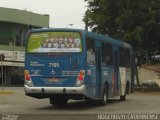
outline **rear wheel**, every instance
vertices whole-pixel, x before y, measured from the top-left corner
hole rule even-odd
[[[120,100],[123,101],[127,100],[126,99],[126,94],[121,96],[120,95]]]
[[[103,90],[102,98],[98,101],[99,103],[99,105],[104,106],[107,104],[108,99],[108,95],[109,91],[108,90],[108,86],[105,86]]]

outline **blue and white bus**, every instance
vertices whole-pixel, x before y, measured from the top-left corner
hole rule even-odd
[[[56,105],[62,105],[67,104],[68,100],[71,99],[80,100],[78,99],[95,100],[101,105],[106,105],[108,98],[111,98],[115,96],[120,96],[120,100],[125,100],[128,93],[129,93],[134,74],[133,67],[133,56],[132,47],[128,44],[111,38],[106,36],[99,35],[95,33],[77,29],[58,29],[49,28],[43,29],[32,30],[29,32],[27,45],[26,49],[25,64],[25,70],[24,74],[25,78],[25,83],[24,87],[26,96],[29,96],[40,99],[45,98],[49,98],[51,104]]]

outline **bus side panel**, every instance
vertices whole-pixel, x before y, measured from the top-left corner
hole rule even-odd
[[[92,99],[96,99],[96,89],[99,89],[96,87],[98,87],[96,83],[96,70],[95,66],[88,66],[87,68],[87,72],[86,70],[87,74],[85,83],[87,86],[87,97],[91,98]],[[109,86],[109,97],[113,97],[113,92],[112,81],[113,67],[111,66],[104,66],[102,67],[102,71],[101,78],[102,76],[101,83],[101,89],[102,87],[101,92],[102,93],[105,82],[107,82]]]
[[[113,66],[107,65],[103,66],[102,67],[102,80],[101,84],[102,88],[101,86],[102,90],[101,93],[102,93],[105,83],[108,83],[109,87],[109,97],[112,97],[113,95],[113,91],[112,87],[113,89],[112,84],[112,78],[113,70]]]
[[[87,71],[86,75],[87,73],[86,78],[86,79],[85,83],[87,87],[86,94],[86,96],[92,99],[95,99],[96,93],[96,66],[94,65],[88,65],[87,68],[86,73]]]

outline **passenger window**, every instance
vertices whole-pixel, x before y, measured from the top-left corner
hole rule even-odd
[[[107,43],[103,43],[102,46],[102,64],[105,65],[112,65],[113,63],[113,59],[112,54],[113,56],[112,51],[112,45]]]
[[[86,43],[87,57],[87,64],[90,65],[95,65],[95,41],[91,39],[86,39]]]

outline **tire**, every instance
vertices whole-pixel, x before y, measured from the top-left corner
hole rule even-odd
[[[50,104],[57,106],[63,106],[67,105],[68,99],[69,98],[63,98],[57,97],[55,98],[50,98]]]
[[[100,106],[104,106],[107,105],[108,99],[108,92],[109,94],[108,87],[106,85],[103,90],[102,98],[100,99],[98,103],[99,103]]]
[[[120,100],[123,101],[127,100],[126,99],[126,95],[122,95],[124,96],[120,96]]]
[[[125,101],[126,99],[126,94],[129,94],[129,84],[127,82],[126,87],[125,94],[120,96],[120,101]]]

